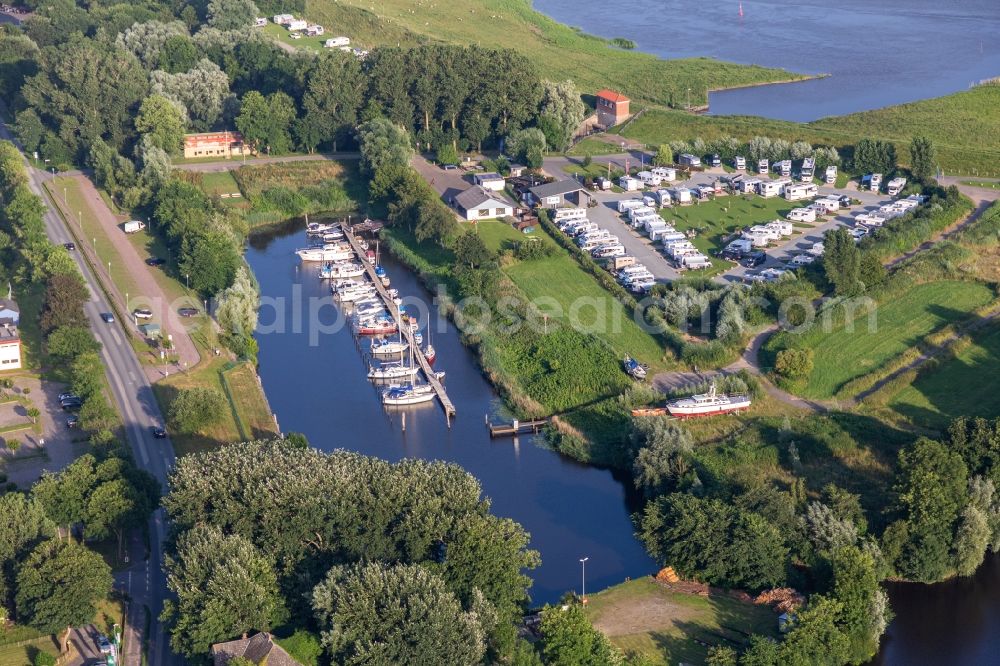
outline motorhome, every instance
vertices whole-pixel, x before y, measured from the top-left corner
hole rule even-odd
[[[791,210],[788,214],[788,219],[794,221],[810,223],[815,221],[817,217],[817,213],[815,209],[804,207]]]
[[[651,239],[655,241],[657,240],[665,244],[685,240],[686,236],[682,233],[671,227],[666,227],[668,228],[656,232],[655,234],[650,234]]]
[[[838,171],[837,167],[835,165],[831,165],[826,168],[825,175],[824,179],[826,184],[832,185],[836,183]]]
[[[578,234],[575,238],[577,244],[581,245],[589,241],[607,239],[612,237],[611,233],[607,230],[603,229],[596,229]]]
[[[805,157],[799,175],[801,181],[806,182],[811,181],[814,175],[815,167],[815,159],[812,157]]]
[[[736,156],[734,159],[734,168],[737,170],[746,170],[746,161],[745,157],[741,156]]]
[[[792,168],[791,160],[786,160],[779,161],[778,168],[780,174],[784,177],[790,177]]]
[[[679,204],[683,205],[692,203],[692,192],[687,188],[677,188],[671,191],[672,198]]]
[[[890,180],[887,184],[887,193],[891,196],[897,196],[903,189],[906,186],[907,180],[901,177],[897,177]]]
[[[587,215],[587,210],[584,208],[567,207],[554,209],[553,217],[553,221],[557,224],[564,221],[582,219],[586,219]]]
[[[592,251],[592,255],[596,258],[609,258],[623,256],[627,253],[624,246],[619,243],[611,243],[597,248]]]
[[[671,195],[669,190],[665,189],[660,189],[654,193],[654,196],[657,200],[660,206],[663,207],[671,205],[672,199]]]
[[[740,191],[743,193],[756,193],[762,181],[759,179],[746,179],[739,182]]]
[[[651,169],[651,172],[655,175],[659,177],[664,181],[671,182],[676,180],[676,169],[668,167],[659,166]]]
[[[701,252],[689,241],[685,241],[674,242],[667,247],[665,247],[665,251],[675,262],[680,261],[683,257],[698,254]]]
[[[617,202],[618,213],[625,213],[631,210],[631,209],[644,206],[644,203],[642,199],[624,199]]]
[[[700,200],[706,200],[715,194],[714,186],[703,184],[691,188],[692,196],[696,197]]]
[[[308,21],[301,19],[295,19],[288,22],[287,25],[288,30],[293,32],[298,31],[305,31],[308,27]]]
[[[883,176],[879,173],[871,174],[870,185],[870,190],[877,193],[880,189]]]
[[[261,17],[256,17],[254,23],[254,27],[265,27],[268,23],[267,18]]]
[[[644,205],[629,209],[628,214],[630,220],[635,220],[636,218],[648,216],[654,216],[658,217],[658,215],[652,207]]]
[[[696,270],[708,268],[712,266],[711,260],[705,255],[699,252],[699,253],[685,256],[681,258],[680,263],[681,268],[689,270]]]
[[[619,180],[619,186],[625,191],[630,192],[642,190],[642,181],[636,178],[629,176],[622,176]]]
[[[814,201],[813,204],[817,209],[821,209],[823,214],[830,214],[838,212],[840,208],[839,198],[835,196],[831,195],[832,196],[822,197]]]
[[[774,231],[780,236],[783,237],[791,236],[793,232],[793,224],[789,221],[779,219],[769,222],[763,226]]]
[[[818,193],[818,187],[812,183],[802,183],[798,184],[788,184],[784,189],[784,198],[790,201],[795,201],[815,197]]]
[[[599,177],[595,182],[597,188],[603,191],[612,190],[613,183],[609,178],[603,177]]]
[[[595,223],[591,222],[583,222],[583,223],[576,225],[572,233],[573,236],[578,236],[595,231],[597,231],[601,228]]]
[[[781,190],[781,184],[777,181],[765,180],[759,182],[758,189],[758,194],[763,197],[768,198],[778,196]]]
[[[644,232],[649,235],[658,230],[664,230],[668,228],[667,223],[661,218],[657,217],[657,219],[650,219],[644,222],[643,227]]]
[[[683,166],[692,167],[701,167],[701,162],[700,158],[696,156],[689,153],[685,153],[678,156],[678,163]]]
[[[635,176],[647,187],[657,187],[661,184],[662,180],[661,178],[650,171],[641,171]]]
[[[764,175],[768,174],[769,170],[769,163],[768,159],[762,159],[758,161],[758,175]]]

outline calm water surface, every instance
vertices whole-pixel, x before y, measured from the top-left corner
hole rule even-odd
[[[581,584],[580,558],[587,557],[587,587],[594,590],[654,571],[655,567],[635,538],[628,515],[637,508],[624,483],[609,472],[587,467],[536,445],[530,438],[490,440],[483,421],[486,414],[499,415],[500,403],[494,391],[483,378],[472,354],[462,346],[451,324],[442,334],[434,330],[432,342],[437,352],[436,368],[447,372],[446,385],[459,414],[449,430],[438,402],[385,412],[372,385],[365,377],[367,368],[349,330],[320,335],[312,346],[307,323],[296,329],[296,320],[308,320],[308,298],[315,297],[326,303],[319,318],[330,325],[338,318],[326,283],[317,278],[318,265],[300,265],[292,251],[306,243],[300,224],[297,229],[254,238],[246,256],[259,282],[263,298],[282,298],[293,302],[296,292],[302,297],[301,319],[290,304],[282,315],[265,305],[261,314],[261,329],[283,322],[285,333],[259,334],[260,372],[266,393],[284,431],[305,432],[312,445],[328,451],[339,447],[391,460],[414,457],[455,462],[479,479],[497,514],[519,521],[532,535],[532,546],[541,552],[542,566],[534,571],[533,601],[550,602]],[[430,297],[410,273],[387,257],[382,260],[401,296]],[[407,414],[405,434],[400,420],[403,410]]]
[[[604,37],[626,37],[636,42],[637,49],[667,58],[709,56],[728,61],[776,67],[807,74],[830,73],[828,78],[792,84],[767,86],[713,93],[710,97],[711,113],[757,115],[787,120],[806,121],[943,95],[965,89],[973,82],[1000,75],[1000,0],[743,0],[744,18],[738,16],[739,0],[700,2],[693,0],[632,0],[624,2],[601,0],[534,0],[534,7],[560,21]]]

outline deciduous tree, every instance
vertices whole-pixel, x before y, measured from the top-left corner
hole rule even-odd
[[[72,540],[66,541],[48,540],[38,545],[19,567],[16,580],[17,589],[15,599],[18,616],[30,626],[47,633],[56,633],[73,626],[83,625],[92,621],[96,611],[95,604],[110,593],[113,581],[110,568],[100,556]]]
[[[135,120],[135,126],[137,131],[148,138],[154,146],[169,152],[179,151],[182,145],[185,128],[183,114],[177,105],[161,95],[151,95],[142,102]]]
[[[933,143],[927,137],[919,136],[913,138],[909,147],[911,159],[911,172],[915,178],[922,180],[928,179],[934,175],[936,171],[936,151]]]

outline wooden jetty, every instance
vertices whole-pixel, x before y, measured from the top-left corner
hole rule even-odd
[[[549,418],[526,421],[520,421],[516,420],[511,424],[495,424],[491,423],[487,420],[487,425],[491,438],[497,437],[514,436],[521,434],[536,434],[549,422]]]
[[[356,254],[361,259],[369,278],[375,286],[378,293],[396,322],[399,329],[409,345],[414,351],[413,357],[417,359],[428,382],[433,388],[446,414],[450,425],[450,419],[456,415],[456,410],[443,385],[436,376],[429,363],[414,339],[412,329],[408,323],[403,322],[399,308],[393,301],[377,275],[373,264],[365,259],[365,254],[350,227],[344,223],[342,228],[349,243]]]

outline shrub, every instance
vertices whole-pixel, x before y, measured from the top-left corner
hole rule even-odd
[[[808,376],[812,372],[813,366],[813,349],[785,349],[777,353],[775,363],[775,371],[780,375],[789,379],[804,377]]]

